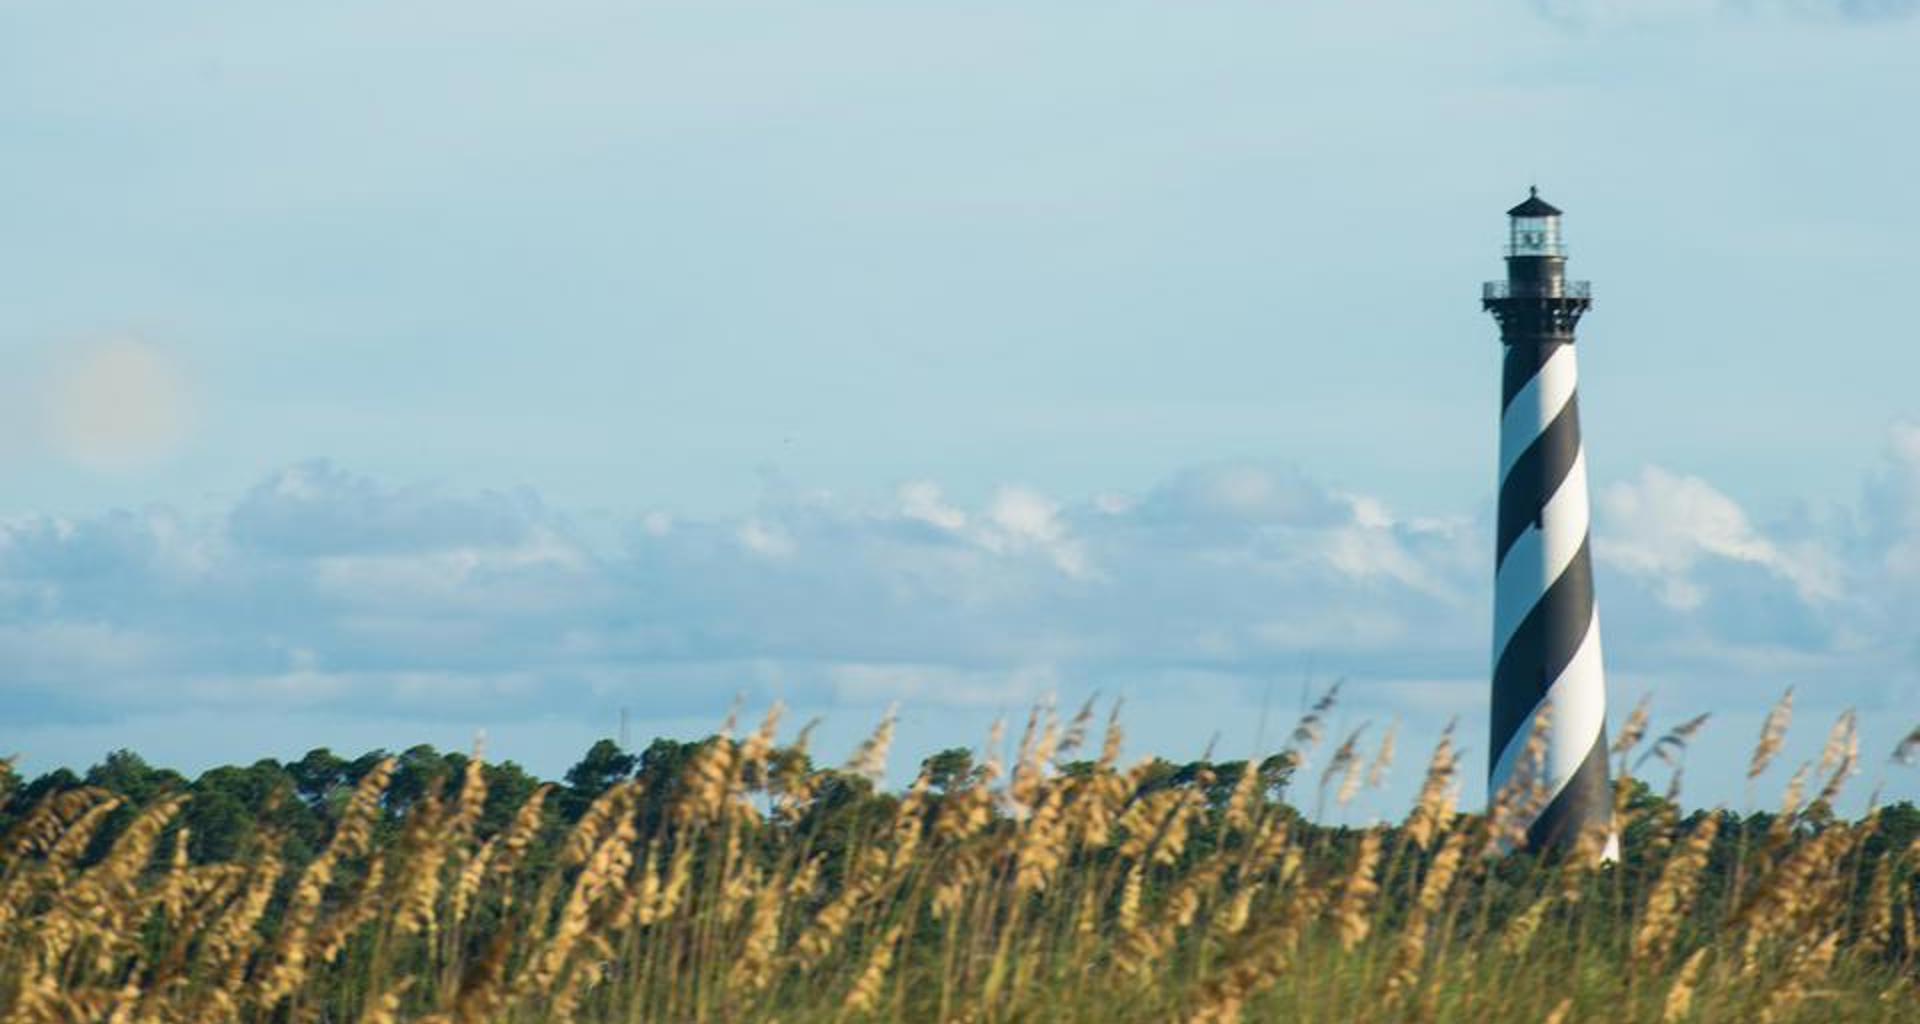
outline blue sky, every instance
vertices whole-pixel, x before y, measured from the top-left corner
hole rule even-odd
[[[1482,747],[1498,345],[1476,287],[1498,273],[1503,211],[1532,180],[1567,211],[1574,270],[1597,288],[1580,344],[1603,624],[1617,710],[1649,690],[1664,721],[1713,710],[1688,785],[1702,801],[1753,800],[1736,766],[1774,694],[1798,686],[1801,755],[1842,707],[1860,708],[1869,777],[1920,710],[1920,410],[1910,313],[1920,147],[1901,126],[1920,102],[1916,4],[1897,1],[1343,3],[466,3],[0,5],[0,346],[15,369],[0,379],[0,744],[36,770],[128,745],[181,765],[489,735],[495,754],[555,772],[629,707],[637,734],[706,732],[736,695],[828,716],[829,748],[900,703],[898,769],[1048,695],[1125,694],[1138,751],[1241,754],[1282,732],[1307,679],[1348,678],[1343,725],[1401,720],[1403,749],[1422,750],[1449,715]],[[1890,794],[1920,794],[1913,770],[1886,775]]]

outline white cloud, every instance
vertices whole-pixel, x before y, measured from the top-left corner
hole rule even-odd
[[[1816,604],[1839,595],[1838,570],[1818,548],[1785,549],[1760,535],[1738,504],[1700,478],[1675,474],[1656,466],[1648,466],[1633,480],[1617,482],[1601,489],[1597,511],[1604,521],[1595,543],[1598,555],[1624,571],[1656,581],[1663,604],[1683,612],[1699,608],[1709,596],[1695,569],[1704,561],[1717,559],[1757,565],[1792,583],[1803,600]]]
[[[671,532],[674,525],[673,516],[663,511],[656,510],[647,513],[641,517],[641,528],[650,536],[661,537]]]
[[[601,717],[617,704],[655,721],[720,707],[737,692],[819,710],[907,702],[924,735],[1050,694],[1123,693],[1158,704],[1144,732],[1216,720],[1246,727],[1276,681],[1347,676],[1350,712],[1435,726],[1455,714],[1477,729],[1485,676],[1491,531],[1484,519],[1408,517],[1367,496],[1338,493],[1285,468],[1247,464],[1193,468],[1136,497],[1069,502],[1011,486],[972,506],[920,481],[873,505],[775,487],[748,517],[700,519],[636,513],[622,544],[594,544],[534,495],[392,485],[310,462],[271,475],[224,514],[195,517],[159,508],[85,518],[29,517],[0,524],[0,699],[22,727],[85,735],[76,723],[157,715],[278,713],[419,722]],[[1721,702],[1720,679],[1771,694],[1793,681],[1829,702],[1910,708],[1919,698],[1911,607],[1920,579],[1901,552],[1920,542],[1920,431],[1903,426],[1856,513],[1770,528],[1706,481],[1653,467],[1599,490],[1596,547],[1611,673],[1622,686],[1656,686],[1672,706]]]
[[[967,525],[968,519],[963,511],[946,503],[939,486],[931,481],[917,481],[902,485],[899,489],[900,511],[907,518],[925,522],[949,531],[959,531]]]
[[[1070,535],[1069,528],[1062,519],[1060,506],[1046,497],[1022,488],[1004,488],[995,495],[986,515],[991,527],[978,535],[981,542],[991,550],[1021,551],[1031,549],[1043,552],[1062,573],[1075,578],[1084,578],[1092,574],[1084,545]]]
[[[750,520],[740,526],[738,533],[739,542],[746,550],[771,559],[784,559],[794,554],[794,543],[784,530],[776,525],[769,525],[757,520]]]

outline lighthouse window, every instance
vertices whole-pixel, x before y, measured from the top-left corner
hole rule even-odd
[[[1559,251],[1558,226],[1554,217],[1517,217],[1513,219],[1510,242],[1515,255],[1556,255]]]

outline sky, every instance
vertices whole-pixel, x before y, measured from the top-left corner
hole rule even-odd
[[[1131,753],[1235,758],[1277,747],[1308,695],[1344,679],[1335,733],[1400,731],[1395,781],[1338,814],[1394,815],[1449,719],[1474,765],[1484,760],[1499,346],[1477,288],[1498,275],[1505,210],[1533,183],[1565,211],[1574,275],[1596,282],[1579,347],[1602,625],[1615,723],[1646,694],[1658,728],[1710,711],[1689,753],[1685,792],[1697,802],[1762,806],[1845,708],[1859,712],[1864,797],[1920,799],[1920,771],[1886,759],[1920,714],[1920,358],[1908,308],[1920,229],[1920,141],[1901,127],[1920,104],[1920,4],[1910,0],[1501,0],[1341,2],[414,2],[271,4],[0,3],[0,545],[0,746],[32,773],[127,747],[186,770],[310,749],[471,745],[556,775],[627,712],[633,736],[697,736],[779,699],[831,760],[897,707],[896,779],[936,748],[982,744],[995,718],[1122,697]],[[1768,705],[1791,685],[1797,721],[1781,764],[1749,782],[1745,757]]]

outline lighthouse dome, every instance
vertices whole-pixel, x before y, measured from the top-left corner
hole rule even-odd
[[[1506,211],[1510,217],[1540,218],[1560,216],[1563,211],[1538,197],[1537,188],[1530,188],[1528,199]]]

